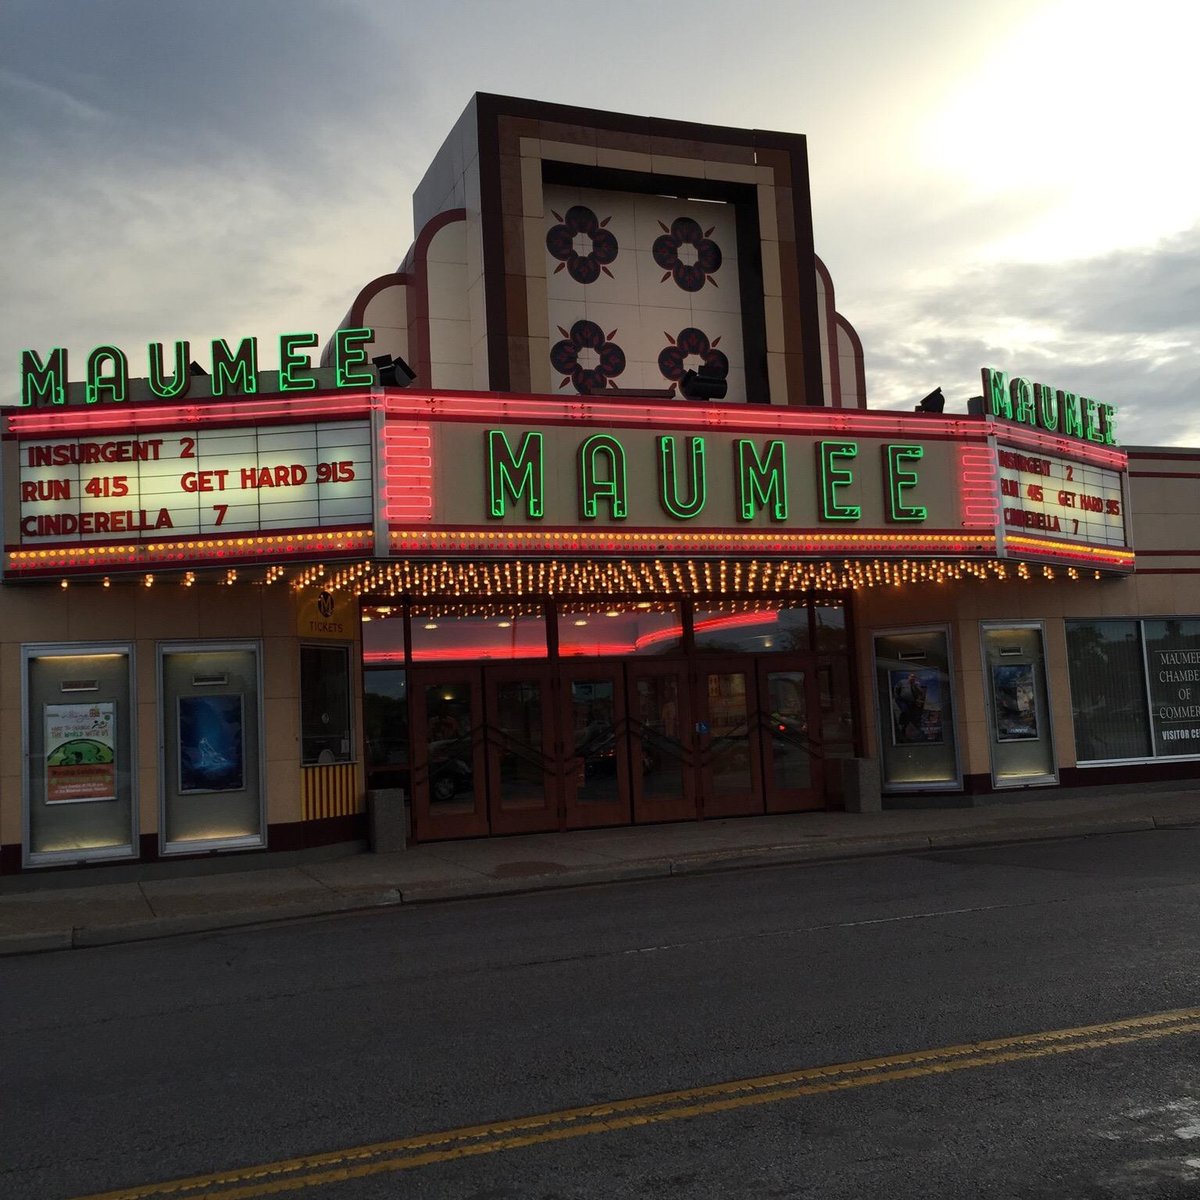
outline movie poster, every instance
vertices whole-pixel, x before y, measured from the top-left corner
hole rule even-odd
[[[900,669],[887,672],[892,711],[892,737],[894,745],[921,744],[944,744],[945,737],[940,675],[936,669]]]
[[[1034,665],[1031,661],[1006,664],[993,664],[992,674],[996,735],[999,742],[1030,740],[1037,740],[1039,736],[1034,674]]]
[[[111,702],[48,704],[44,706],[44,741],[46,761],[46,804],[56,804],[116,800],[115,728],[115,704]]]
[[[244,738],[242,696],[238,693],[179,697],[178,703],[178,760],[180,793],[244,790]]]

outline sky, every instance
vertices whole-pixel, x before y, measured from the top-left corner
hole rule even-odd
[[[92,346],[260,336],[265,369],[274,336],[308,328],[328,337],[363,284],[399,264],[412,239],[411,192],[473,92],[482,91],[658,117],[802,133],[808,137],[816,247],[834,280],[838,308],[863,339],[870,407],[907,408],[941,385],[950,411],[962,411],[985,364],[1117,405],[1121,443],[1200,445],[1200,107],[1194,76],[1200,6],[1189,0],[756,0],[613,0],[589,6],[515,0],[0,0],[0,404],[16,400],[21,349],[69,348],[73,375]]]

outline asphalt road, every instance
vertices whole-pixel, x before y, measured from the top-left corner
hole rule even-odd
[[[410,1197],[559,1200],[580,1197],[1032,1197],[1200,1197],[1200,831],[1180,830],[700,876],[411,908],[274,927],[0,961],[0,1198],[58,1200],[111,1190],[120,1198],[297,1195],[332,1200]],[[224,1176],[181,1191],[138,1187],[211,1172]],[[997,1048],[915,1053],[1048,1032]],[[1194,1007],[1197,1012],[1149,1023],[1128,1019]],[[644,1106],[617,1102],[674,1091]],[[1108,1031],[1058,1033],[1106,1022]]]

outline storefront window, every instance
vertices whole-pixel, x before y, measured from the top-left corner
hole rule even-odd
[[[164,853],[185,853],[200,850],[257,846],[265,843],[262,776],[259,659],[257,643],[208,644],[197,643],[160,646],[160,679],[162,746],[162,846]]]
[[[386,665],[403,666],[405,662],[405,626],[402,608],[389,606],[363,607],[361,621],[362,648],[364,665],[369,667]]]
[[[836,653],[846,653],[849,649],[846,630],[846,617],[844,604],[839,600],[818,602],[815,606],[816,646],[817,651]]]
[[[1173,618],[1143,621],[1143,625],[1153,736],[1154,753],[1159,756],[1200,755],[1200,619]]]
[[[26,861],[31,865],[136,857],[135,792],[132,767],[134,760],[134,712],[131,678],[131,650],[129,646],[71,647],[29,647],[24,650],[27,690],[25,739]]]
[[[350,685],[350,652],[347,646],[324,646],[306,645],[300,649],[301,679],[301,742],[302,764],[307,765],[347,762],[352,760]]]
[[[1066,635],[1076,753],[1078,762],[1150,757],[1151,751],[1150,721],[1139,622],[1135,620],[1067,621]]]
[[[874,639],[875,680],[882,782],[890,791],[960,787],[948,636],[945,629],[915,629],[877,634]]]
[[[678,606],[663,607],[645,602],[639,604],[624,602],[597,611],[596,605],[564,605],[559,608],[557,622],[560,657],[665,655],[678,652],[682,645],[682,620]]]
[[[407,677],[404,669],[370,669],[365,672],[363,705],[366,746],[366,768],[369,788],[409,787],[409,731]]]
[[[810,649],[809,608],[803,605],[766,609],[752,609],[732,603],[695,609],[693,629],[696,649],[702,652],[736,654],[806,652]]]
[[[481,614],[459,614],[446,609],[424,610],[414,607],[411,617],[411,657],[414,664],[426,662],[469,662],[537,658],[545,658],[548,654],[545,616],[540,612],[512,613],[498,607],[492,612]]]
[[[1041,624],[982,627],[986,689],[991,723],[990,733],[993,780],[997,787],[1056,782],[1057,778],[1044,657]]]

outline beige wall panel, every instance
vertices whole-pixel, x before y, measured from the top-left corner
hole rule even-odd
[[[4,588],[3,596],[5,628],[15,632],[22,643],[66,640],[68,610],[67,595],[59,588],[11,586]]]
[[[263,630],[261,595],[263,589],[234,584],[234,586],[216,586],[207,590],[199,612],[199,637],[216,639],[257,638]]]
[[[263,644],[263,680],[264,699],[287,698],[299,698],[299,653],[300,639],[295,637],[265,637]]]
[[[195,585],[186,588],[174,581],[150,588],[123,586],[118,591],[127,606],[132,604],[134,611],[134,626],[139,638],[151,644],[163,640],[190,640],[199,637],[200,611],[213,591],[217,590],[215,585]]]
[[[266,816],[268,825],[296,822],[302,819],[300,769],[297,752],[293,759],[268,760],[267,777]]]
[[[265,757],[270,769],[277,762],[293,762],[298,764],[300,757],[299,728],[299,701],[297,696],[264,698],[263,709],[266,727],[264,733]]]

